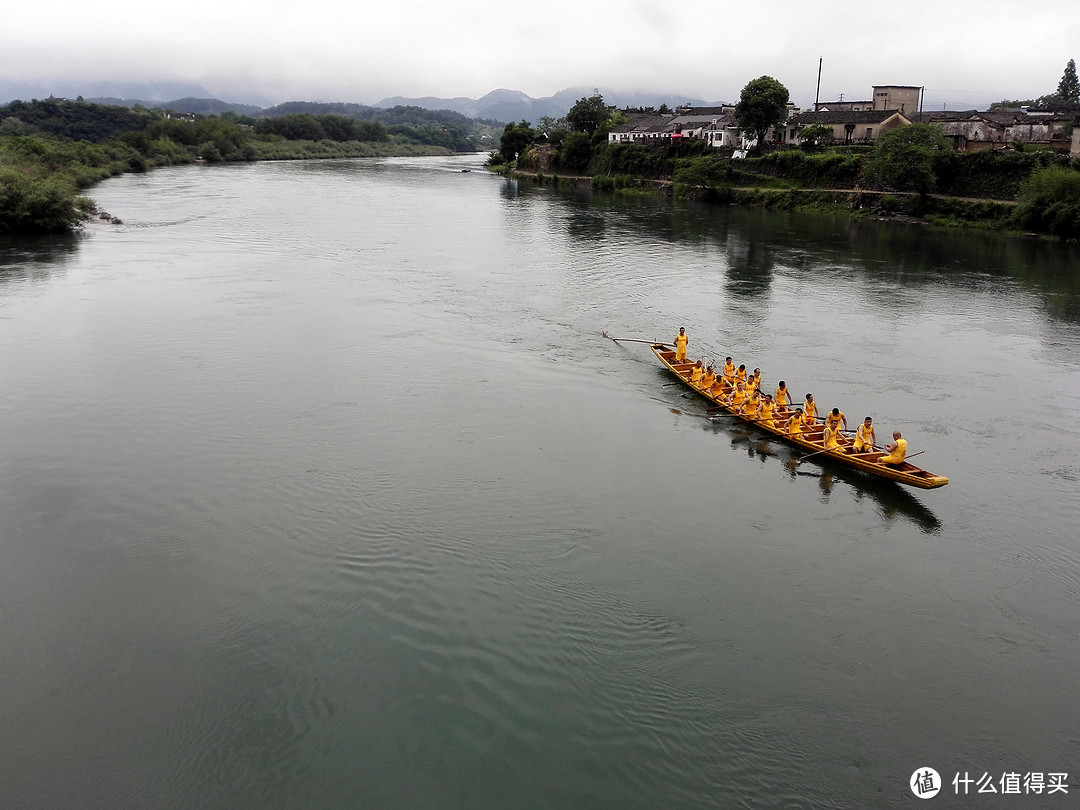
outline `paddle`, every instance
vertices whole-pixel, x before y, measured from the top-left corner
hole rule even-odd
[[[820,454],[833,451],[833,448],[828,448],[809,454],[799,459],[796,466],[801,463],[807,459]],[[842,449],[840,448],[834,448],[837,449]]]
[[[610,336],[605,331],[601,333],[604,338],[610,339],[616,342],[634,342],[643,343],[651,345],[659,345],[668,346],[669,344],[653,340],[649,340],[628,338],[618,338]]]

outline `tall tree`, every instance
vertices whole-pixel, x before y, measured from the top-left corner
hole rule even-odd
[[[1078,79],[1075,60],[1070,59],[1067,64],[1062,78],[1059,83],[1056,93],[1062,103],[1075,105],[1080,104],[1080,81]]]
[[[780,82],[769,76],[763,76],[749,82],[743,89],[735,109],[735,117],[741,129],[755,134],[759,147],[763,142],[766,134],[771,127],[784,120],[790,92]]]
[[[591,135],[606,122],[609,116],[609,111],[602,96],[598,91],[594,91],[594,96],[579,99],[567,113],[566,120],[574,131],[584,132]]]
[[[500,152],[507,163],[514,161],[528,146],[536,141],[536,132],[524,118],[519,124],[510,123],[506,124],[500,140]]]

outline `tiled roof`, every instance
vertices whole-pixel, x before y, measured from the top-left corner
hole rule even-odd
[[[866,110],[860,111],[842,110],[799,113],[792,117],[789,122],[797,125],[824,124],[830,125],[841,124],[880,124],[895,115],[899,115],[907,120],[898,110]]]

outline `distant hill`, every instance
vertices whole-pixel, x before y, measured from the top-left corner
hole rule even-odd
[[[593,88],[578,87],[565,89],[551,96],[537,99],[517,90],[497,89],[477,99],[461,97],[449,98],[426,97],[412,98],[397,96],[384,99],[376,103],[375,107],[416,106],[431,110],[451,110],[471,118],[493,120],[502,123],[515,122],[524,119],[533,123],[542,116],[561,117],[581,98],[590,96],[597,91]],[[608,104],[623,107],[657,107],[665,103],[671,106],[690,104],[697,106],[717,105],[721,103],[672,94],[616,91],[601,89],[601,93]]]
[[[386,98],[371,106],[349,103],[288,102],[269,107],[253,93],[232,101],[219,100],[199,84],[175,82],[88,82],[76,80],[49,82],[24,82],[0,78],[0,105],[15,100],[46,99],[50,97],[73,99],[80,97],[97,103],[131,107],[161,108],[189,114],[219,115],[228,112],[255,117],[270,117],[299,112],[315,114],[339,114],[358,119],[378,118],[370,110],[397,107],[410,107],[433,111],[450,111],[472,119],[503,124],[524,119],[534,123],[542,116],[561,117],[580,99],[596,92],[592,87],[567,88],[547,97],[533,98],[521,91],[503,88],[494,90],[477,99],[464,97],[442,98],[429,96],[417,98],[397,96]],[[687,103],[698,106],[720,104],[673,93],[631,92],[600,88],[607,104],[623,107],[658,107],[665,103],[672,107]]]
[[[158,106],[162,101],[186,97],[212,97],[211,93],[198,84],[181,82],[157,82],[145,83],[123,82],[95,82],[68,80],[31,82],[0,79],[0,103],[16,100],[44,99],[50,97],[75,99],[80,96],[85,98],[140,99],[144,106]]]
[[[258,116],[262,111],[260,106],[223,101],[212,98],[199,98],[189,97],[168,101],[154,101],[142,99],[128,99],[95,97],[86,100],[96,103],[128,107],[139,105],[149,108],[157,108],[187,114],[220,115],[226,112],[232,112],[242,115]]]

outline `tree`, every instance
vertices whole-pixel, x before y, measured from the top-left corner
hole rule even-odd
[[[915,191],[923,195],[928,194],[936,187],[938,178],[946,171],[954,156],[954,151],[939,127],[926,124],[910,124],[883,133],[878,139],[866,170],[867,179],[877,185],[902,191]]]
[[[567,122],[565,117],[556,119],[555,117],[545,115],[538,118],[536,127],[539,134],[546,135],[550,140],[557,131],[561,130],[565,131],[567,128]]]
[[[573,131],[584,132],[591,135],[606,122],[609,116],[609,111],[602,96],[595,90],[593,96],[579,99],[567,113],[566,119]]]
[[[510,123],[505,126],[501,138],[499,150],[505,162],[509,163],[513,161],[531,144],[535,141],[537,136],[535,131],[525,119],[517,124]]]
[[[1075,61],[1071,58],[1067,64],[1063,75],[1060,81],[1055,95],[1059,98],[1061,103],[1066,104],[1075,105],[1080,104],[1080,81],[1078,79]]]
[[[799,133],[800,145],[805,151],[813,151],[824,143],[833,141],[833,129],[822,124],[812,124],[807,126]]]
[[[763,143],[767,132],[774,125],[784,120],[790,93],[780,82],[769,76],[763,76],[749,82],[743,89],[735,109],[735,117],[741,129],[745,132],[754,132],[759,146]]]
[[[558,167],[564,170],[574,172],[582,172],[586,171],[593,156],[593,149],[590,136],[583,132],[569,133],[560,146],[557,156]]]

